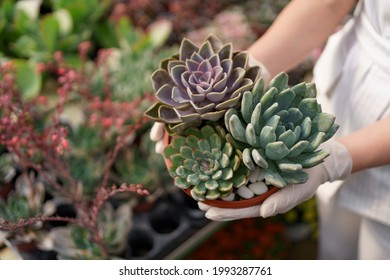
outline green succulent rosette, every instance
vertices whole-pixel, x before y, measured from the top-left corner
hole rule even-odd
[[[170,174],[174,179],[175,185],[182,189],[186,189],[191,188],[191,194],[194,199],[199,201],[208,200],[214,200],[229,196],[235,189],[247,184],[248,180],[249,170],[246,166],[242,164],[242,154],[239,150],[234,148],[231,143],[226,141],[226,132],[222,126],[216,125],[208,124],[200,128],[191,127],[184,131],[184,136],[174,136],[170,144],[165,148],[164,153],[165,158],[170,160],[172,164],[169,170]]]
[[[246,91],[243,95],[240,109],[230,108],[225,115],[225,127],[229,132],[226,139],[243,152],[243,161],[248,170],[255,170],[256,166],[263,168],[266,182],[278,187],[282,187],[292,184],[304,183],[308,177],[304,169],[312,167],[322,162],[329,155],[328,151],[318,149],[320,144],[332,137],[339,127],[335,122],[335,116],[323,112],[317,101],[315,84],[303,82],[292,87],[288,87],[288,75],[280,72],[269,84],[265,89],[262,78],[257,81],[252,91]]]

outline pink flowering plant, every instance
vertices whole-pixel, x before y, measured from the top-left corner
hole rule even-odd
[[[54,61],[39,65],[36,70],[42,77],[49,77],[42,86],[42,91],[31,97],[26,97],[18,87],[15,63],[11,60],[0,64],[0,167],[1,171],[0,200],[0,242],[7,240],[16,248],[26,243],[32,244],[41,251],[55,251],[58,258],[86,259],[107,258],[123,254],[131,227],[131,213],[134,202],[153,193],[156,185],[161,185],[165,178],[149,174],[162,174],[163,161],[154,151],[154,147],[146,135],[152,123],[143,115],[144,109],[152,103],[152,96],[146,92],[125,98],[117,96],[113,83],[116,71],[111,70],[112,50],[102,48],[95,61],[88,60],[87,55],[91,45],[87,42],[80,45],[79,53],[82,64],[80,69],[70,68],[63,58],[61,52],[56,52]],[[64,205],[70,208],[72,213],[60,213]]]

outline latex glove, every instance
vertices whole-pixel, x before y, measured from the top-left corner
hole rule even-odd
[[[150,135],[150,139],[155,142],[156,142],[155,151],[160,154],[162,154],[164,149],[163,140],[165,128],[165,124],[160,122],[155,122],[152,127],[151,130]]]
[[[334,140],[329,140],[320,147],[322,149],[330,150],[330,155],[326,158],[324,162],[312,168],[304,170],[309,176],[308,180],[302,184],[290,185],[283,188],[266,199],[263,203],[259,205],[241,209],[227,209],[212,207],[200,202],[198,204],[200,209],[204,211],[207,218],[218,221],[226,221],[247,218],[259,217],[260,216],[264,218],[278,214],[285,213],[293,208],[297,205],[313,197],[320,185],[326,182],[331,182],[336,180],[343,179],[351,173],[352,165],[352,160],[350,154],[342,144]]]
[[[271,79],[271,76],[269,71],[267,67],[260,61],[256,59],[253,55],[249,53],[249,57],[248,64],[250,67],[257,66],[259,66],[261,70],[260,74],[262,77],[266,86],[267,86]]]

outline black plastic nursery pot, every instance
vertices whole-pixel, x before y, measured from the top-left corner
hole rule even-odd
[[[195,212],[188,210],[184,203],[180,202],[181,199],[176,196],[171,196],[162,198],[156,202],[153,208],[149,211],[135,214],[133,218],[134,227],[129,234],[128,239],[127,248],[125,254],[125,259],[162,259],[178,247],[182,243],[190,237],[200,226],[200,217],[192,216],[188,215]],[[206,220],[203,213],[203,220]]]

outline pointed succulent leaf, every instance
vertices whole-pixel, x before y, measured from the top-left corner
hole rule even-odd
[[[193,173],[194,174],[189,174],[187,177],[187,181],[189,184],[190,185],[196,185],[200,183],[200,180],[198,175]]]
[[[267,157],[273,160],[278,160],[287,156],[289,152],[289,150],[286,146],[282,141],[276,141],[278,142],[268,143],[265,149],[265,153]]]
[[[238,117],[236,116],[238,115],[232,115],[229,121],[229,124],[230,132],[234,138],[244,142],[246,141],[245,136],[245,129],[242,123]]]
[[[291,88],[294,92],[297,98],[297,102],[298,100],[299,102],[305,97],[307,89],[305,81],[301,83],[297,84],[291,87]],[[293,104],[294,108],[295,107],[299,104]]]
[[[222,150],[223,154],[225,154],[229,156],[229,158],[231,154],[232,155],[234,150],[231,144],[227,142],[227,144],[226,142]]]
[[[193,135],[190,135],[186,137],[186,141],[185,141],[188,146],[194,148],[198,148],[198,144],[199,138]]]
[[[268,119],[265,123],[265,126],[269,126],[275,129],[277,128],[280,122],[280,116],[278,115],[273,115],[272,117]]]
[[[284,159],[276,162],[278,167],[282,172],[291,173],[301,170],[303,168],[301,164],[297,163],[295,163],[291,161]]]
[[[191,147],[187,146],[182,146],[180,149],[180,153],[183,158],[190,158],[192,157],[193,149]]]
[[[290,150],[288,155],[286,156],[289,158],[297,157],[299,155],[309,146],[309,142],[305,140],[300,140],[302,141],[297,142]]]
[[[306,86],[306,98],[316,98],[317,94],[317,92],[316,87],[314,83],[307,83]]]
[[[283,72],[279,74],[272,79],[269,84],[268,87],[269,88],[275,87],[279,93],[288,87],[288,75],[285,73]]]
[[[263,78],[260,77],[256,82],[254,85],[252,92],[253,94],[253,104],[255,105],[259,103],[260,103],[260,99],[263,94],[264,86],[264,82]]]
[[[277,111],[279,107],[279,104],[275,102],[276,103],[274,103],[264,111],[263,115],[263,119],[266,119],[267,120],[274,116]],[[279,119],[280,121],[280,117],[279,115]]]
[[[211,137],[215,132],[214,128],[212,126],[208,125],[201,127],[201,129],[200,129],[203,139],[207,139],[207,140],[211,138]]]
[[[279,188],[287,186],[287,182],[285,180],[280,174],[277,170],[276,168],[271,165],[268,168],[264,170],[264,174],[266,182],[276,187],[280,187]]]
[[[263,153],[260,149],[253,149],[251,153],[253,161],[255,162],[257,166],[264,168],[267,168],[268,166],[268,164]]]
[[[266,148],[267,145],[276,141],[276,137],[275,130],[273,127],[269,126],[265,126],[261,131],[260,136],[260,143],[261,147]]]
[[[206,199],[210,200],[214,200],[218,199],[221,195],[221,192],[220,191],[216,189],[211,189],[213,190],[208,190],[205,196]]]
[[[258,103],[255,107],[251,116],[251,121],[250,121],[254,128],[257,135],[260,134],[261,129],[263,124],[261,116],[261,103]]]
[[[248,169],[254,171],[256,166],[252,158],[251,154],[251,150],[247,148],[243,150],[243,162]]]
[[[315,151],[320,145],[324,141],[326,134],[323,132],[317,132],[306,139],[309,143],[309,145],[305,150],[304,152],[307,153]]]
[[[186,179],[184,179],[180,177],[175,177],[174,182],[175,186],[176,186],[182,189],[186,189],[190,186]]]
[[[259,103],[263,104],[262,105],[263,111],[265,111],[270,105],[274,103],[274,97],[278,92],[279,91],[275,88],[273,87],[271,88],[265,92],[265,93],[261,98]]]
[[[335,116],[327,113],[325,113],[321,112],[323,113],[319,113],[312,121],[313,132],[319,132],[317,131],[326,132],[331,128],[335,121]]]
[[[278,140],[283,142],[286,146],[288,148],[290,148],[296,143],[297,139],[297,138],[294,132],[290,130],[287,130],[287,131],[281,134],[278,138]]]
[[[288,116],[285,117],[283,121],[286,123],[290,123],[297,124],[302,120],[303,116],[302,112],[299,109],[295,108],[290,108],[286,111],[288,112]]]
[[[194,188],[193,186],[193,191],[198,195],[204,195],[207,191],[207,189],[204,182],[203,182],[199,184],[197,184]]]
[[[229,164],[230,160],[228,155],[224,153],[222,153],[222,155],[219,161],[218,161],[220,166],[222,167],[220,168],[226,168]]]
[[[318,103],[316,98],[307,98],[305,99],[304,99],[299,103],[298,108],[302,113],[305,116],[307,116],[311,118],[312,119],[320,113],[321,109]]]
[[[208,190],[214,190],[218,188],[219,186],[218,182],[217,181],[213,179],[209,179],[209,180],[205,182],[205,185]]]
[[[198,52],[198,48],[194,43],[187,39],[183,39],[182,43],[181,44],[179,52],[180,54],[179,59],[180,61],[184,61],[187,59],[191,58],[191,56],[194,52]]]
[[[339,127],[339,125],[335,123],[334,123],[330,129],[326,132],[326,136],[324,140],[324,142],[330,139],[337,131]]]
[[[251,120],[252,113],[254,108],[253,103],[253,95],[251,92],[247,91],[245,92],[244,92],[241,105],[241,111],[243,118],[246,123],[249,123]]]
[[[223,174],[223,171],[221,170],[219,170],[213,174],[212,177],[213,180],[217,180],[221,178]]]
[[[225,181],[221,181],[219,182],[219,186],[218,190],[223,193],[231,192],[233,189],[233,182]]]
[[[222,175],[221,179],[225,181],[227,181],[233,178],[233,170],[230,168],[226,168],[222,170]]]
[[[248,61],[248,53],[246,52],[240,52],[236,54],[233,59],[233,63],[234,67],[239,68],[245,69],[247,67]]]
[[[275,96],[275,100],[279,105],[279,109],[281,110],[285,110],[289,108],[296,96],[294,92],[294,91],[289,88],[286,89],[279,93]]]
[[[308,117],[306,117],[302,122],[300,126],[301,128],[301,134],[300,139],[305,139],[310,135],[311,131],[312,123],[310,118]]]
[[[219,136],[215,133],[213,133],[210,137],[209,139],[211,147],[211,149],[215,149],[220,150],[222,146],[222,142]]]
[[[245,133],[246,142],[250,144],[250,145],[254,147],[258,147],[260,146],[259,139],[256,135],[255,130],[252,124],[250,123],[249,123],[246,128]]]
[[[305,168],[309,168],[319,164],[320,163],[328,156],[329,156],[329,152],[324,150],[319,150],[312,153],[305,153],[298,156],[293,159],[295,163],[296,162],[302,164],[303,167]]]
[[[299,171],[291,172],[281,172],[281,175],[288,185],[293,184],[301,184],[306,182],[308,178],[308,174],[306,172],[297,170]]]

